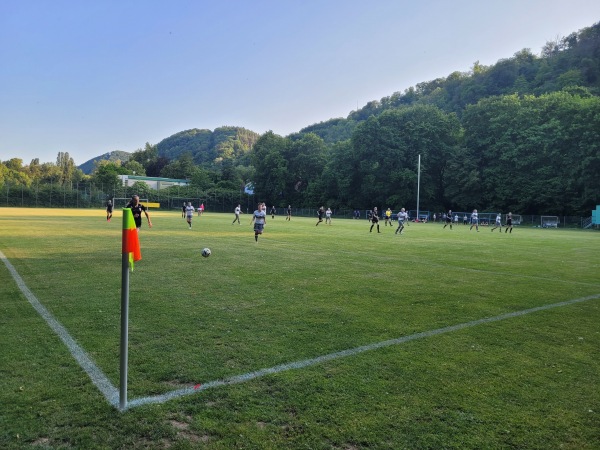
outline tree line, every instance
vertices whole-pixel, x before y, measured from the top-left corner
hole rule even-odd
[[[267,133],[258,140],[251,155],[256,174],[255,191],[270,203],[281,204],[288,202],[299,205],[324,205],[339,208],[398,207],[415,208],[417,196],[418,160],[421,155],[419,203],[427,209],[438,210],[452,209],[466,211],[476,208],[482,210],[519,212],[523,214],[585,215],[599,202],[600,170],[600,97],[565,91],[537,96],[515,94],[487,98],[467,107],[460,118],[433,105],[421,105],[392,109],[370,117],[356,127],[350,139],[329,146],[313,132],[294,139]]]
[[[196,164],[188,152],[162,166],[160,176],[188,179],[195,190],[239,193],[251,182],[257,196],[268,203],[278,206],[313,207],[320,204],[339,209],[364,209],[372,206],[415,209],[418,187],[422,207],[432,210],[510,210],[524,214],[587,215],[599,201],[600,171],[600,97],[565,90],[538,96],[507,95],[487,98],[466,107],[461,117],[432,105],[419,105],[393,109],[369,118],[358,125],[349,140],[328,144],[314,133],[284,137],[268,132],[259,137],[249,153],[247,166],[228,159],[212,169]],[[57,162],[40,164],[36,159],[26,166],[16,157],[0,165],[0,181],[3,186],[31,186],[36,184],[75,185],[88,183],[106,187],[106,196],[119,187],[119,174],[146,175],[160,160],[156,147],[147,143],[145,148],[133,153],[129,161],[100,161],[92,175],[85,175],[77,168],[68,153],[58,153]],[[417,183],[419,155],[421,162],[419,187]]]

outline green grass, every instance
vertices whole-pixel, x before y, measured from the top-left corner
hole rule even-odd
[[[344,449],[364,448],[415,449],[549,448],[600,449],[600,298],[461,329],[232,385],[209,389],[163,403],[137,407],[121,412],[109,405],[68,351],[19,290],[4,264],[0,264],[0,448],[279,448]],[[369,233],[367,221],[338,220],[315,227],[316,219],[268,220],[264,235],[255,244],[248,216],[243,214],[241,226],[231,224],[234,215],[208,214],[194,220],[194,230],[189,230],[178,212],[151,212],[154,228],[141,230],[142,256],[130,278],[129,347],[129,399],[150,396],[279,365],[507,313],[600,294],[600,235],[594,232],[517,228],[509,235],[481,227],[480,234],[458,225],[451,231],[434,224],[411,224],[400,237],[381,224],[381,234]],[[121,218],[105,223],[103,211],[6,209],[0,211],[0,248],[38,299],[86,351],[116,387],[119,383]],[[200,257],[202,247],[212,248],[210,258]]]

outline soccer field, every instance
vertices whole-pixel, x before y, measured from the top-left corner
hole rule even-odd
[[[576,448],[600,448],[600,233],[577,230],[515,228],[511,234],[459,225],[442,230],[442,224],[410,224],[400,236],[380,222],[380,234],[365,220],[335,220],[315,226],[316,218],[268,218],[264,234],[255,243],[249,215],[241,215],[242,225],[232,225],[233,214],[206,214],[194,218],[191,231],[179,212],[150,211],[154,228],[143,225],[139,235],[143,254],[130,277],[129,341],[129,409],[118,409],[121,282],[121,211],[108,223],[102,210],[73,210],[0,208],[0,321],[2,325],[0,363],[0,447],[5,448],[41,447],[106,448]],[[80,349],[94,366],[81,368]],[[208,259],[199,255],[204,246],[213,250]],[[43,317],[32,305],[32,299],[48,313]],[[55,333],[47,320],[62,327]]]

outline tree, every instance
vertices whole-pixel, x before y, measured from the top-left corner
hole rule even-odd
[[[421,155],[422,164],[421,173],[421,200],[432,207],[441,207],[446,201],[444,195],[444,176],[448,160],[456,150],[461,131],[459,122],[455,114],[447,114],[432,106],[414,106],[407,108],[387,111],[378,117],[372,117],[358,127],[352,139],[353,152],[349,163],[353,168],[352,181],[343,183],[352,186],[354,194],[349,200],[353,203],[365,207],[378,205],[382,207],[403,207],[415,206],[417,183],[418,156]]]
[[[8,169],[16,171],[21,171],[23,168],[23,160],[19,158],[13,158],[9,160],[4,162],[4,164]]]
[[[287,149],[287,154],[284,155],[287,161],[287,178],[284,194],[285,200],[281,203],[292,203],[297,205],[308,206],[312,204],[323,202],[323,191],[318,187],[326,161],[327,155],[327,149],[325,143],[320,137],[313,133],[309,133],[304,135],[298,140],[291,142]],[[306,195],[311,191],[313,195]]]
[[[453,187],[452,198],[458,205],[469,200],[471,208],[520,211],[521,214],[541,214],[564,215],[583,213],[586,209],[591,210],[594,205],[594,186],[600,185],[600,141],[600,99],[596,97],[583,97],[566,92],[556,92],[537,97],[531,96],[520,97],[516,95],[489,98],[467,108],[463,116],[463,124],[465,131],[464,147],[452,164],[451,178],[447,181]]]
[[[288,154],[288,148],[291,143],[289,139],[284,138],[269,131],[261,136],[257,141],[253,148],[251,155],[252,160],[256,173],[256,177],[252,181],[254,185],[254,191],[258,198],[270,204],[285,202],[285,200],[282,196],[286,186],[288,167],[284,155]]]
[[[161,171],[161,176],[164,177],[178,179],[186,179],[191,178],[194,173],[196,167],[194,163],[191,153],[188,152],[181,155],[178,159],[174,160],[165,166]]]
[[[13,158],[12,163],[8,162],[9,164],[4,163],[0,163],[0,185],[10,184],[8,185],[30,186],[32,181],[26,172],[20,170],[16,170],[10,167],[16,167],[16,162]]]
[[[145,176],[146,172],[144,166],[139,162],[135,160],[128,160],[123,166],[128,172],[128,174],[131,174],[141,176]]]
[[[60,176],[58,182],[63,185],[72,182],[73,177],[75,169],[75,164],[73,159],[68,152],[59,152],[57,156],[57,160],[56,165],[60,172]]]
[[[121,185],[118,175],[125,175],[129,173],[125,167],[122,167],[120,161],[114,162],[103,160],[96,164],[96,167],[91,177],[92,182],[97,186],[102,186],[107,190],[113,189],[117,186]]]

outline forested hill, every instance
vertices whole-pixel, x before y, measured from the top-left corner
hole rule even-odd
[[[480,100],[488,97],[514,94],[523,95],[540,95],[567,89],[583,95],[600,96],[600,22],[592,26],[572,33],[568,36],[545,44],[539,56],[533,54],[530,49],[523,49],[510,58],[503,59],[490,66],[483,66],[476,61],[469,72],[453,72],[446,77],[420,83],[407,89],[403,93],[397,92],[387,97],[369,102],[362,108],[352,112],[345,118],[336,118],[306,127],[290,137],[297,139],[301,135],[314,132],[327,143],[333,143],[349,139],[358,123],[389,110],[413,105],[433,105],[446,112],[455,112],[460,118],[466,106],[475,104]]]
[[[156,145],[159,157],[164,157],[170,160],[176,159],[186,153],[190,153],[195,163],[201,165],[209,165],[231,159],[238,159],[247,154],[259,137],[259,134],[240,127],[220,127],[212,131],[205,129],[192,129],[177,133],[163,140]]]
[[[103,161],[109,161],[114,162],[119,161],[123,163],[127,162],[131,157],[131,153],[123,151],[116,150],[116,151],[109,152],[99,156],[91,159],[80,165],[77,167],[85,174],[91,174],[94,170],[98,162]]]
[[[155,146],[158,151],[157,155],[163,163],[160,168],[164,167],[169,161],[176,160],[185,154],[189,154],[195,164],[209,167],[227,160],[238,160],[246,155],[258,138],[259,134],[240,127],[220,127],[213,131],[206,129],[192,129],[179,132],[162,140]],[[78,167],[86,174],[91,174],[99,161],[120,161],[125,164],[132,157],[132,153],[120,151],[113,151],[91,159]],[[160,170],[151,171],[153,175],[159,175]]]

